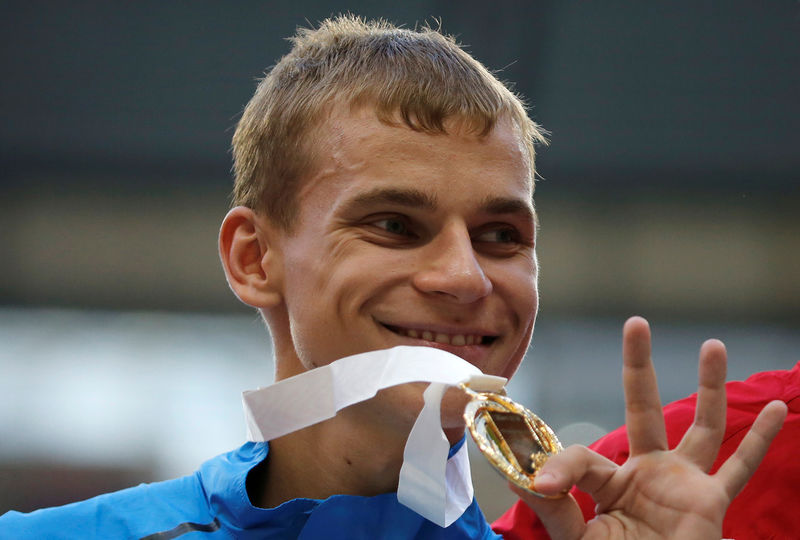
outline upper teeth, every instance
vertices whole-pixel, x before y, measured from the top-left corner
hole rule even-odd
[[[432,341],[443,344],[448,344],[458,346],[480,344],[483,338],[479,335],[449,334],[424,330],[404,329],[397,328],[397,331],[401,334],[413,338],[421,338],[427,341]]]

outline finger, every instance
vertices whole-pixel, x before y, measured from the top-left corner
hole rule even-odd
[[[722,482],[731,500],[738,494],[755,471],[768,449],[771,442],[780,429],[787,414],[787,405],[781,401],[772,401],[762,410],[735,452],[720,468],[716,475]]]
[[[603,487],[618,468],[615,463],[583,446],[573,445],[548,459],[534,478],[534,489],[543,495],[554,496],[562,495],[575,485],[591,495]],[[559,498],[543,498],[511,485],[511,489],[534,510],[551,536],[555,540],[579,538],[583,533],[585,526],[583,515],[572,495]]]
[[[694,421],[677,448],[677,452],[694,462],[705,471],[709,470],[714,462],[725,432],[726,414],[726,401],[725,384],[727,360],[725,347],[723,343],[717,340],[707,340],[701,348],[698,370],[698,390]]]
[[[646,320],[640,317],[633,317],[627,320],[623,329],[623,381],[626,409],[626,424],[631,455],[633,456],[651,451],[667,449],[667,440],[655,372],[651,359],[651,342],[649,325]]]
[[[585,528],[585,522],[580,508],[572,495],[556,499],[547,499],[532,494],[520,488],[513,484],[509,483],[509,487],[534,511],[548,532],[552,540],[570,540],[580,538]]]
[[[581,445],[573,445],[548,459],[534,478],[534,488],[537,492],[551,496],[562,494],[576,485],[585,492],[591,495],[595,493],[605,485],[610,478],[619,468],[613,461]]]

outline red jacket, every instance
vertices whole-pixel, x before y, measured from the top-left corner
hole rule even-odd
[[[731,504],[723,522],[723,537],[739,540],[757,540],[800,538],[800,361],[792,370],[757,373],[746,380],[727,383],[728,410],[726,431],[718,456],[712,468],[712,474],[734,452],[762,408],[773,399],[783,400],[790,410],[783,427],[772,443],[759,468],[742,491]],[[519,501],[493,524],[492,528],[508,540],[527,540],[550,539],[535,513],[524,502]],[[674,448],[693,421],[696,395],[668,404],[664,409],[669,446]],[[597,440],[590,448],[620,464],[628,459],[628,442],[624,426]],[[594,502],[591,497],[574,488],[573,492],[587,520],[594,517]]]

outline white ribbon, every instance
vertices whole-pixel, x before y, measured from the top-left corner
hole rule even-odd
[[[498,391],[505,385],[506,378],[485,375],[477,368],[455,355],[434,348],[401,346],[395,348],[353,355],[257,390],[244,392],[243,400],[249,440],[259,442],[271,440],[330,418],[345,407],[372,398],[380,389],[411,382],[431,382],[424,394],[424,405],[408,437],[398,483],[398,501],[434,523],[446,527],[459,518],[471,503],[473,495],[466,444],[448,461],[449,445],[440,423],[440,407],[442,396],[448,387],[465,381],[475,390]]]

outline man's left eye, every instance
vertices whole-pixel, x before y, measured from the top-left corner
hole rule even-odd
[[[373,222],[373,225],[389,233],[399,235],[408,235],[409,231],[407,225],[401,219],[387,218]]]
[[[493,229],[482,233],[473,238],[477,242],[496,243],[510,243],[518,241],[518,235],[514,229],[506,228],[501,228],[497,229]]]

